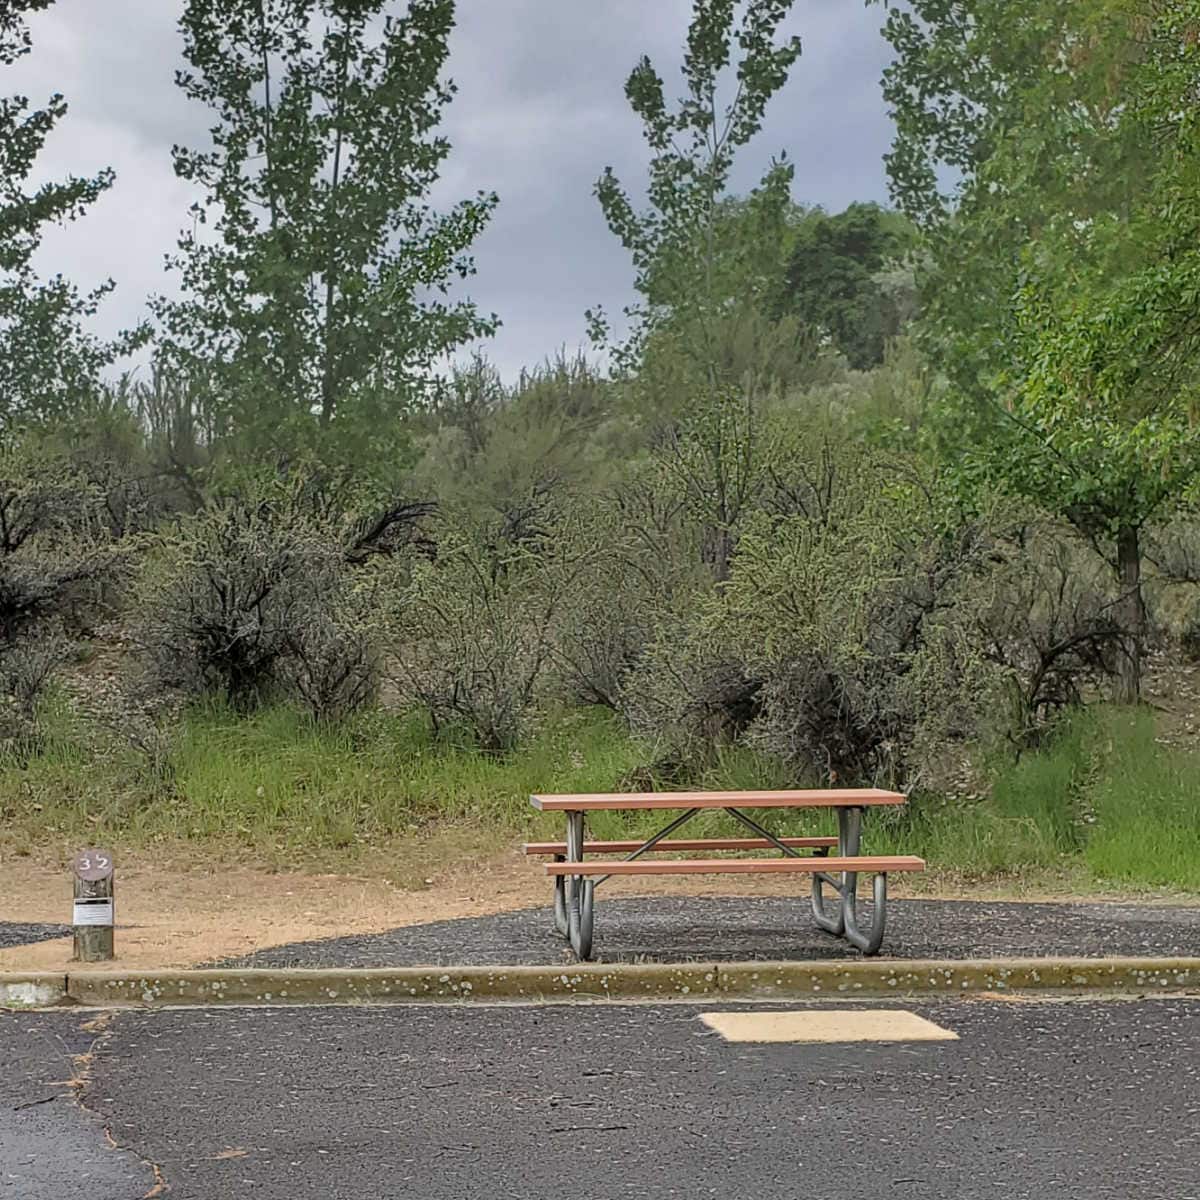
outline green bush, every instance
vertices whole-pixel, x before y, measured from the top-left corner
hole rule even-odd
[[[162,533],[141,574],[139,636],[152,684],[194,698],[218,695],[235,710],[250,711],[272,697],[293,696],[319,718],[337,718],[371,701],[377,692],[382,646],[374,572],[369,565],[377,558],[406,557],[414,540],[414,525],[427,515],[430,505],[393,503],[360,516],[346,509],[315,480],[301,478],[247,484],[241,492],[221,498]]]
[[[0,447],[0,742],[27,748],[38,733],[36,719],[39,703],[56,670],[71,657],[75,636],[111,613],[109,590],[125,573],[137,544],[132,538],[121,537],[109,518],[115,495],[75,467],[69,456],[44,436],[12,435]]]
[[[400,702],[424,709],[436,730],[456,725],[468,728],[478,747],[489,752],[511,751],[530,729],[539,706],[547,700],[557,618],[596,551],[585,524],[568,514],[547,517],[548,524],[515,537],[503,521],[480,522],[465,513],[449,515],[436,526],[437,554],[390,573],[384,586],[388,596],[389,672]]]

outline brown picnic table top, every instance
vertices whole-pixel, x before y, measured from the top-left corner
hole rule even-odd
[[[879,789],[834,788],[818,789],[741,791],[684,791],[645,793],[545,794],[535,794],[530,797],[533,807],[545,811],[638,810],[642,809],[773,808],[800,807],[848,808],[904,804],[907,798],[900,793]]]

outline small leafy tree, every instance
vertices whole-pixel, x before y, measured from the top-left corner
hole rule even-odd
[[[455,87],[443,78],[454,11],[452,0],[413,0],[398,17],[386,0],[190,0],[180,21],[189,69],[178,74],[180,88],[216,113],[210,150],[175,149],[175,172],[206,191],[172,264],[181,274],[185,299],[158,303],[168,356],[196,363],[215,391],[226,432],[240,433],[267,448],[310,446],[335,431],[350,452],[386,460],[397,452],[395,418],[425,389],[432,366],[454,347],[488,333],[495,325],[469,302],[446,299],[451,283],[473,271],[467,251],[496,201],[482,194],[437,216],[426,202],[450,148],[436,128]]]
[[[114,285],[110,280],[90,293],[82,293],[61,275],[40,280],[32,264],[47,227],[78,219],[115,181],[109,168],[90,178],[76,177],[29,186],[44,145],[68,110],[65,98],[55,93],[42,108],[31,109],[27,96],[0,97],[0,422],[60,417],[95,389],[101,369],[130,349],[144,335],[139,331],[106,344],[86,333],[85,323]],[[24,14],[46,9],[53,0],[8,0],[0,9],[0,69],[31,51],[31,38]]]

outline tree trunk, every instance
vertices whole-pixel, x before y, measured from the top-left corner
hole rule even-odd
[[[1140,700],[1141,662],[1147,627],[1147,618],[1140,578],[1141,557],[1138,527],[1126,525],[1119,528],[1117,536],[1118,577],[1120,591],[1116,611],[1122,633],[1122,641],[1118,660],[1115,699],[1119,704],[1134,704]]]

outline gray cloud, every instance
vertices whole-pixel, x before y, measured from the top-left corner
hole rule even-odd
[[[624,78],[641,53],[650,54],[673,95],[691,0],[460,0],[449,71],[460,88],[445,125],[454,149],[436,198],[444,204],[481,189],[498,191],[501,206],[474,250],[478,273],[465,289],[505,324],[487,350],[508,376],[564,346],[571,350],[584,341],[583,309],[599,303],[615,313],[630,299],[630,267],[619,244],[609,235],[591,191],[600,170],[611,164],[635,194],[644,179],[645,154],[639,126],[623,96]],[[204,144],[210,114],[185,100],[172,81],[179,59],[178,0],[60,0],[34,20],[35,53],[0,80],[0,91],[64,92],[72,110],[39,164],[46,177],[115,166],[118,183],[83,221],[47,237],[40,261],[46,270],[63,271],[86,286],[112,276],[119,286],[95,324],[106,334],[139,319],[147,294],[173,290],[162,261],[185,222],[193,194],[172,174],[170,144]],[[892,135],[877,83],[889,51],[879,34],[880,12],[855,0],[798,0],[788,26],[803,37],[804,54],[771,109],[763,131],[738,163],[737,188],[752,186],[772,156],[785,149],[796,165],[795,198],[835,210],[856,199],[885,199],[882,159]]]

